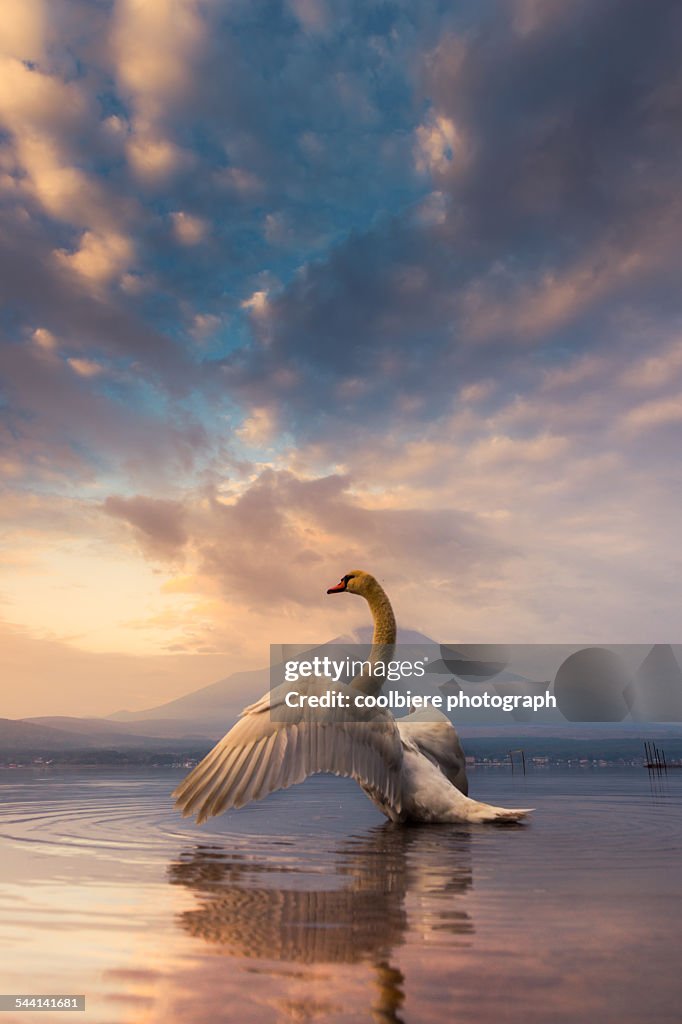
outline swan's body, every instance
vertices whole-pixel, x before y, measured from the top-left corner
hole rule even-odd
[[[232,807],[240,807],[269,793],[304,781],[309,775],[325,772],[353,778],[389,819],[399,822],[453,822],[516,821],[529,813],[528,809],[504,809],[469,799],[465,763],[457,732],[445,715],[432,710],[416,712],[397,721],[385,710],[311,708],[306,700],[301,707],[288,707],[284,697],[296,689],[303,696],[334,690],[347,693],[349,687],[320,680],[305,680],[293,686],[285,683],[244,710],[236,724],[179,786],[174,795],[183,815],[196,813],[199,823]],[[347,591],[365,597],[373,613],[375,625],[371,663],[390,658],[395,642],[395,622],[389,600],[376,580],[367,573],[355,570],[327,593]],[[351,687],[366,693],[378,693],[382,680],[368,673],[353,681]]]

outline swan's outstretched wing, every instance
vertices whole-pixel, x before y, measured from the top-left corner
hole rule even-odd
[[[286,693],[297,692],[305,696],[331,691],[347,693],[347,687],[311,680],[293,686],[286,684],[277,688],[243,711],[237,723],[175,790],[176,803],[185,817],[196,812],[199,823],[232,807],[240,807],[251,801],[261,799],[272,792],[302,782],[312,774],[326,772],[354,778],[365,788],[379,795],[398,814],[401,808],[401,779],[402,747],[395,721],[386,711],[363,712],[350,709],[288,708],[285,702]]]
[[[464,795],[468,794],[465,758],[456,729],[445,715],[436,709],[425,709],[413,713],[398,720],[397,727],[402,738],[411,740],[423,755],[438,767],[452,784]]]

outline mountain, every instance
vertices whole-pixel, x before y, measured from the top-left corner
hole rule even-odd
[[[162,722],[171,723],[176,734],[179,726],[183,733],[209,730],[212,736],[218,728],[221,736],[244,706],[260,698],[270,686],[270,668],[235,673],[203,688],[164,704],[140,711],[120,711],[108,717],[109,722],[124,723],[131,726],[135,723],[153,723],[155,730],[163,729]]]
[[[183,735],[191,732],[220,738],[236,719],[243,708],[259,699],[271,686],[270,667],[256,670],[237,672],[184,696],[151,708],[134,712],[123,710],[108,716],[108,721],[123,723],[127,726],[133,723],[149,723],[156,735],[171,735],[167,730],[171,723],[183,723]],[[300,657],[312,658],[329,653],[330,648],[351,644],[370,645],[372,636],[372,627],[361,627],[349,635],[337,637],[327,643],[311,647],[300,645],[281,645],[279,658]],[[434,645],[434,641],[422,633],[411,630],[399,630],[400,645]]]

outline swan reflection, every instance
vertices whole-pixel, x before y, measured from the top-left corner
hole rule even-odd
[[[169,865],[169,882],[189,888],[197,898],[196,906],[179,914],[178,921],[188,934],[220,948],[225,955],[297,964],[368,963],[376,992],[371,1009],[373,1020],[399,1023],[404,994],[404,974],[390,962],[410,931],[418,931],[421,940],[456,946],[469,943],[474,927],[460,899],[472,885],[470,837],[466,831],[444,827],[408,828],[387,824],[339,844],[332,852],[312,851],[287,863],[273,849],[271,859],[258,859],[216,844],[199,844]]]

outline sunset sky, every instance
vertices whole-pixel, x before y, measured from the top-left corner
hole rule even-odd
[[[3,481],[0,600],[1,716],[107,713],[156,705],[242,668],[266,665],[270,642],[323,641],[368,620],[363,603],[323,592],[344,573],[362,567],[383,580],[401,623],[443,641],[679,642],[682,385],[681,244],[682,5],[671,0],[454,0],[3,0],[0,10],[0,466]]]

